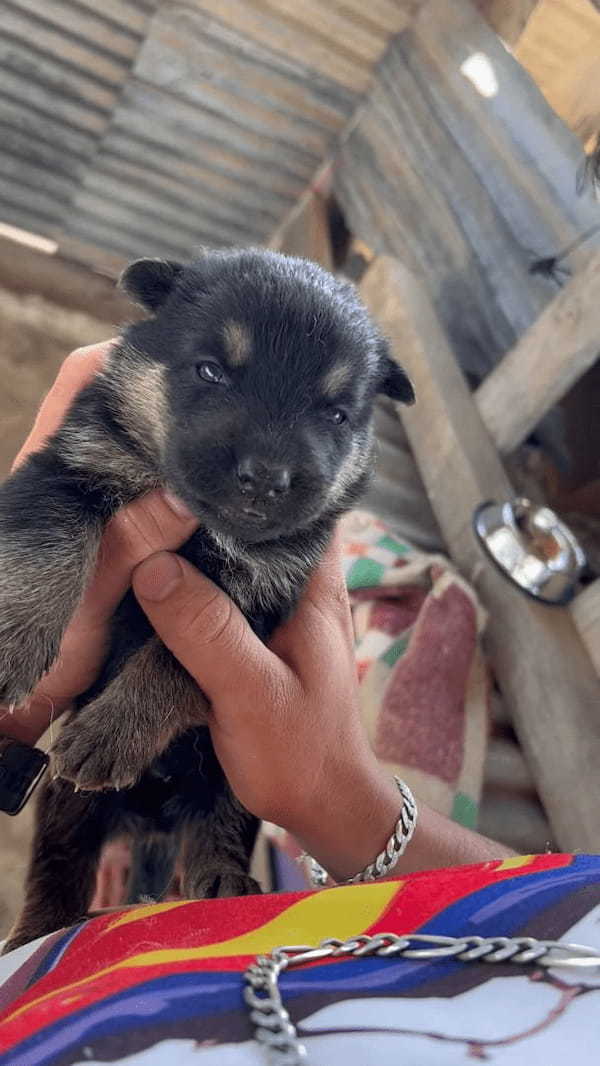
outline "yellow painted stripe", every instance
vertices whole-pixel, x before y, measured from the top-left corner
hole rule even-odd
[[[525,856],[516,856],[504,859],[498,866],[495,872],[499,872],[504,870],[521,868],[530,864],[535,856],[531,855],[527,855]]]
[[[6,1023],[56,996],[61,1000],[66,996],[66,1002],[77,1002],[87,985],[109,973],[133,966],[140,967],[169,962],[183,962],[187,960],[269,952],[276,946],[295,943],[315,943],[327,937],[349,938],[373,925],[403,886],[403,882],[395,881],[359,886],[346,886],[321,892],[305,898],[290,906],[274,919],[249,933],[229,940],[190,949],[176,949],[144,952],[132,958],[124,959],[62,987],[46,993],[17,1008],[4,1019]],[[170,904],[157,905],[157,911]]]
[[[169,902],[150,904],[138,906],[120,916],[105,928],[103,935],[118,927],[142,920],[157,914],[164,913],[175,908],[185,906],[189,906],[190,900],[178,900]]]
[[[249,932],[230,939],[197,947],[153,950],[124,960],[123,966],[144,966],[203,959],[262,954],[282,944],[314,944],[327,937],[335,936],[343,940],[375,923],[401,886],[398,882],[384,882],[366,886],[354,885],[323,891],[297,901],[272,920]]]

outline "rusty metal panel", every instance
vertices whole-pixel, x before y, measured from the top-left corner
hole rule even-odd
[[[390,37],[405,27],[417,0],[373,0],[366,11],[361,0],[325,5],[318,0],[192,0],[170,3],[146,0],[5,0],[0,32],[0,60],[3,70],[0,89],[0,220],[50,236],[91,263],[106,254],[122,258],[143,254],[187,256],[201,245],[249,244],[265,241],[301,195],[353,112]]]
[[[0,136],[1,152],[0,175],[0,220],[55,238],[66,224],[74,195],[98,148],[148,26],[154,5],[142,0],[109,0],[108,5],[87,5],[69,0],[5,0],[0,21]]]

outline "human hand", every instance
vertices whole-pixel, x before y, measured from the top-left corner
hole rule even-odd
[[[26,706],[11,712],[8,707],[0,707],[0,733],[34,744],[51,722],[72,704],[74,698],[86,690],[96,677],[106,653],[112,615],[130,584],[132,571],[141,560],[161,549],[175,549],[186,541],[197,526],[196,520],[173,509],[178,504],[157,491],[135,501],[120,511],[108,524],[101,544],[97,570],[80,605],[64,635],[58,660],[36,688]],[[90,383],[101,368],[114,340],[74,351],[64,362],[56,380],[41,407],[31,433],[15,459],[13,470],[32,453],[41,449],[46,441],[60,426],[73,400],[80,390]]]
[[[139,565],[133,576],[133,590],[159,636],[195,679],[211,702],[209,721],[215,751],[236,796],[249,811],[289,829],[316,858],[339,879],[351,876],[368,864],[384,846],[398,818],[399,800],[395,784],[382,774],[371,751],[360,720],[351,620],[337,543],[332,545],[311,580],[292,619],[280,627],[267,647],[257,638],[231,599],[187,562],[165,551]]]

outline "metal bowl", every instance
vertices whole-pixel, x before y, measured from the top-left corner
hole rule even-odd
[[[586,564],[585,554],[573,534],[550,508],[534,504],[523,497],[502,503],[490,501],[479,506],[474,514],[473,523],[476,536],[486,552],[503,574],[523,591],[544,603],[562,605],[571,599],[582,571]]]

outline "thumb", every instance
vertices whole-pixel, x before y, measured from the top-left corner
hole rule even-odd
[[[139,603],[160,638],[196,681],[211,702],[215,702],[234,690],[238,692],[256,687],[257,679],[264,675],[266,660],[276,659],[256,636],[235,604],[223,591],[186,561],[169,552],[160,552],[144,560],[133,573],[132,586]]]

